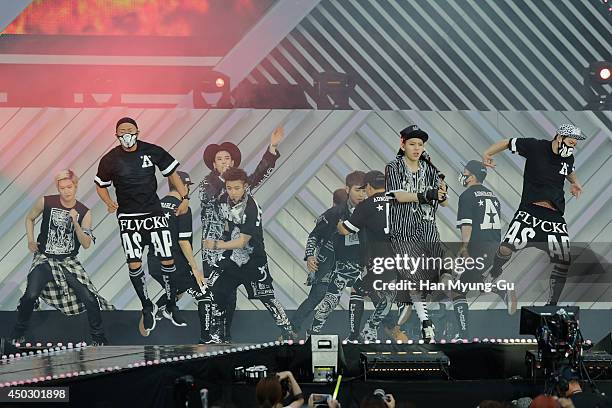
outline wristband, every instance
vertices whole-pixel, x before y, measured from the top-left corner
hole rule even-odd
[[[189,195],[186,195],[181,197],[182,201],[186,200],[190,200],[190,199]]]
[[[432,189],[434,188],[427,190],[424,194],[425,199],[429,202],[427,203],[432,203],[438,199],[438,189]]]
[[[417,193],[418,203],[421,204],[429,204],[429,203],[425,197],[423,193]]]
[[[212,241],[214,242],[213,245],[213,249],[216,250],[218,249],[218,241],[216,240]]]

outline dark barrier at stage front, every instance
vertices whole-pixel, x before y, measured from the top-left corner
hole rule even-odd
[[[113,311],[102,313],[110,344],[119,345],[158,344],[196,344],[199,338],[199,321],[196,311],[184,311],[189,327],[174,327],[164,318],[148,338],[141,337],[137,327],[140,316],[140,311]],[[81,341],[90,342],[86,314],[68,318],[57,311],[42,311],[33,313],[30,329],[26,337],[28,341],[75,343]],[[520,313],[509,316],[505,310],[470,311],[470,325],[471,337],[483,338],[533,338],[533,336],[518,336]],[[232,329],[233,342],[238,343],[257,343],[275,340],[280,334],[266,311],[237,311]],[[612,311],[583,309],[580,316],[580,327],[585,338],[597,341],[612,331]],[[335,333],[343,340],[348,334],[348,319],[346,311],[334,311],[324,329],[324,333]],[[0,337],[8,337],[15,322],[16,312],[0,311]],[[418,327],[415,323],[412,332],[408,330],[409,338],[416,339]],[[416,316],[414,312],[411,319],[416,323]],[[451,320],[455,319],[452,313],[448,313]],[[293,311],[288,311],[288,316],[292,315]]]

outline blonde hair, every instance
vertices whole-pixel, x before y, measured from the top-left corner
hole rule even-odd
[[[77,175],[75,174],[73,170],[69,169],[65,169],[58,172],[55,177],[57,187],[59,188],[59,181],[67,179],[70,179],[76,187],[78,184],[79,179]]]

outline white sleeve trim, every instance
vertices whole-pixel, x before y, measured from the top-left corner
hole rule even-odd
[[[515,154],[518,153],[517,150],[516,143],[517,139],[515,138],[511,138],[510,141],[510,148],[511,152]]]
[[[99,185],[99,186],[105,188],[103,187],[108,187],[112,185],[112,182],[110,181],[103,181],[97,176],[95,176],[95,180],[94,178],[95,183]]]
[[[179,163],[177,160],[174,160],[167,168],[161,171],[163,176],[167,176],[170,174],[178,167]]]
[[[458,228],[459,227],[463,225],[472,225],[472,220],[470,219],[459,219],[456,224]]]
[[[180,232],[179,234],[179,238],[188,238],[192,236],[192,232]]]
[[[360,229],[359,228],[355,226],[347,220],[345,220],[344,222],[343,220],[343,225],[349,232],[356,233],[360,231]]]

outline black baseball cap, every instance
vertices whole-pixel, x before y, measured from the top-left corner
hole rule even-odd
[[[369,184],[372,188],[377,189],[385,188],[385,175],[381,172],[377,170],[372,170],[365,174],[363,181],[363,185],[360,187],[365,188]]]
[[[413,138],[418,138],[425,142],[428,140],[428,134],[424,131],[420,129],[417,125],[411,125],[407,127],[400,131],[400,134],[401,138],[405,140]]]
[[[133,124],[138,130],[138,126],[136,122],[133,118],[129,117],[122,117],[124,118],[119,119],[116,124],[116,129],[122,124],[124,123],[128,123]]]
[[[185,185],[193,185],[194,183],[192,182],[190,177],[188,173],[180,171],[177,171],[177,173],[181,180]]]
[[[476,177],[479,182],[481,182],[485,179],[487,174],[487,170],[483,163],[479,161],[475,160],[471,160],[463,167],[466,169]]]

